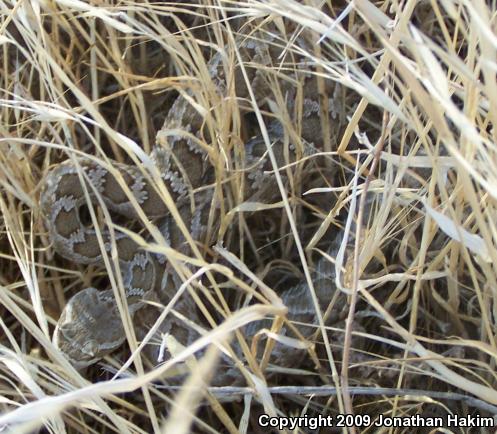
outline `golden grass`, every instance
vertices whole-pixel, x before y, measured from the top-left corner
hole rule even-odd
[[[284,0],[161,2],[85,2],[74,0],[43,2],[0,1],[0,208],[3,217],[0,222],[0,431],[29,432],[43,425],[49,432],[213,432],[256,432],[257,414],[283,415],[352,413],[397,416],[455,413],[487,416],[497,414],[495,318],[497,314],[497,156],[496,28],[495,4],[478,0],[405,2],[356,0],[352,3]],[[176,207],[147,156],[175,95],[193,89],[198,109],[206,112],[207,127],[223,146],[211,150],[211,160],[220,162],[218,172],[223,174],[223,156],[239,123],[236,98],[220,101],[208,73],[205,56],[224,51],[227,62],[237,62],[236,35],[228,15],[262,29],[269,23],[313,30],[319,43],[304,54],[288,34],[288,52],[299,52],[311,61],[322,81],[339,82],[351,97],[340,115],[346,122],[336,144],[325,140],[323,154],[341,169],[342,185],[304,186],[302,198],[292,197],[280,181],[281,198],[266,207],[235,198],[221,216],[221,234],[237,224],[241,234],[250,232],[244,212],[280,207],[285,233],[269,241],[296,261],[291,267],[312,285],[311,253],[321,253],[328,229],[342,225],[357,240],[351,260],[343,252],[335,258],[338,288],[349,297],[347,324],[325,327],[326,312],[319,312],[319,326],[306,365],[268,380],[237,329],[258,318],[277,316],[269,336],[285,341],[276,333],[284,307],[264,277],[274,263],[253,270],[225,249],[216,248],[226,265],[208,264],[183,226],[194,253],[189,259],[167,248],[161,233],[142,212],[143,234],[129,233],[147,248],[166,255],[186,283],[207,275],[213,293],[203,291],[225,320],[219,327],[210,311],[205,313],[214,330],[202,330],[203,338],[185,349],[170,340],[175,356],[153,370],[144,365],[124,300],[120,302],[129,348],[82,373],[76,371],[51,342],[53,328],[68,297],[106,274],[98,268],[73,265],[53,253],[37,202],[44,177],[54,164],[83,154],[111,166],[108,158],[141,166],[172,210]],[[230,339],[245,345],[246,360],[237,362],[249,386],[212,388],[208,386],[222,350],[228,352]],[[224,275],[228,281],[260,302],[228,315],[229,306],[212,272]],[[316,222],[312,233],[302,238],[293,209],[315,195],[326,197],[327,209],[311,207]],[[192,372],[181,391],[167,386],[167,375],[184,359]],[[272,112],[287,115],[283,97],[275,88]],[[111,285],[119,300],[124,292],[121,276],[110,275]],[[241,258],[250,250],[255,241],[246,236],[239,244]],[[109,214],[90,207],[93,219],[112,222]],[[376,206],[368,213],[367,192],[375,192]],[[363,225],[354,225],[347,215],[363,215]],[[308,349],[306,341],[286,340],[286,344]],[[108,271],[118,264],[116,257],[105,257]],[[192,355],[205,346],[209,349],[199,361]],[[261,125],[266,114],[253,107]],[[199,269],[194,275],[185,265],[187,261]],[[293,134],[300,126],[284,125]],[[367,264],[381,264],[370,273]],[[216,180],[218,189],[226,178]]]

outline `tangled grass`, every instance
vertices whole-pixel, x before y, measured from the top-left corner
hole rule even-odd
[[[496,375],[497,255],[497,158],[495,121],[497,116],[495,3],[481,0],[350,2],[275,0],[164,2],[59,0],[22,2],[1,0],[0,5],[1,80],[0,167],[0,323],[3,333],[0,342],[0,429],[5,432],[170,432],[262,432],[256,421],[259,414],[284,415],[349,413],[391,416],[438,416],[446,414],[493,416],[497,413]],[[329,228],[340,227],[358,208],[353,260],[342,264],[341,290],[348,296],[347,321],[342,325],[317,330],[314,356],[300,369],[281,371],[274,381],[260,376],[250,386],[209,388],[206,380],[216,367],[218,349],[212,344],[179,390],[167,386],[166,374],[176,359],[155,368],[142,364],[139,356],[123,370],[126,349],[85,372],[76,371],[51,342],[54,326],[69,296],[103,277],[102,269],[78,267],[53,254],[37,201],[46,173],[55,164],[79,153],[122,161],[138,161],[142,151],[151,151],[166,113],[176,95],[199,83],[209,83],[205,60],[234,40],[233,22],[264,26],[270,22],[316,32],[316,49],[305,54],[323,81],[337,83],[351,96],[343,115],[344,127],[335,141],[324,140],[324,152],[341,170],[341,184],[318,185],[300,199],[321,194],[327,207],[309,205],[316,222],[297,255],[298,231],[286,222],[282,239],[291,240],[295,270],[304,274],[309,271],[305,256],[320,247]],[[226,336],[241,323],[236,313],[220,334]],[[219,115],[212,127],[229,135],[230,129]],[[365,192],[374,193],[376,204],[370,211]],[[259,284],[263,272],[250,274],[250,283]],[[257,318],[257,311],[245,311],[244,322]],[[130,350],[136,350],[138,344],[129,330]],[[285,102],[273,100],[274,112]],[[206,335],[204,343],[207,347],[213,335]],[[289,34],[289,50],[295,41]],[[371,431],[362,426],[350,430]]]

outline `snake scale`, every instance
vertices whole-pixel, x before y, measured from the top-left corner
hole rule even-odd
[[[115,245],[119,259],[119,270],[113,270],[121,275],[130,314],[137,321],[145,299],[170,300],[181,280],[164,256],[146,251],[124,232],[115,231],[113,238],[108,230],[101,229],[101,244],[94,226],[84,221],[81,210],[87,205],[87,197],[97,206],[104,205],[111,212],[130,219],[139,217],[136,204],[148,218],[154,219],[169,247],[187,255],[192,255],[191,246],[177,225],[158,188],[160,184],[167,189],[193,240],[200,245],[209,246],[208,234],[214,234],[220,210],[228,206],[215,186],[219,177],[230,177],[241,200],[268,202],[281,200],[265,141],[258,130],[240,146],[220,148],[216,141],[220,134],[211,127],[216,116],[229,116],[233,124],[244,119],[244,115],[254,111],[253,100],[262,112],[277,165],[291,167],[279,171],[283,182],[288,183],[288,170],[296,170],[296,161],[323,147],[323,118],[327,118],[332,128],[331,135],[336,134],[336,85],[328,83],[319,91],[312,65],[299,54],[299,50],[311,50],[317,36],[307,31],[297,35],[290,51],[287,36],[274,25],[269,32],[256,30],[241,32],[236,42],[239,58],[227,54],[233,52],[228,45],[214,55],[207,64],[210,82],[198,84],[180,93],[168,113],[151,157],[160,179],[137,167],[114,162],[104,165],[97,159],[80,157],[58,164],[48,174],[41,196],[41,205],[54,249],[65,258],[80,264],[103,264],[101,246],[109,253]],[[77,292],[66,304],[55,330],[54,342],[77,369],[89,366],[121,346],[125,339],[121,317],[112,289],[100,290],[90,287]],[[295,322],[298,331],[306,338],[316,329],[302,324],[316,324],[316,312],[307,284],[303,281],[282,291],[280,297],[288,309],[288,319]],[[312,273],[316,293],[323,309],[327,308],[334,292],[333,267],[328,259],[320,259]],[[171,333],[185,346],[200,335],[173,315],[168,315],[160,328]],[[293,349],[277,342],[272,351],[271,363],[294,367],[298,360]],[[192,297],[184,297],[175,308],[195,323],[203,323]],[[232,366],[217,377],[217,383],[235,382],[239,376],[228,356],[223,356],[223,362]],[[249,340],[263,326],[267,326],[267,321],[249,323],[242,332]],[[279,98],[285,102],[286,113],[271,112],[271,102]],[[212,106],[207,110],[199,109],[206,100],[219,102],[219,107]],[[242,350],[234,342],[235,353],[242,357]],[[292,335],[284,325],[279,333]],[[232,93],[236,94],[237,104],[233,105]],[[247,81],[254,92],[250,96]],[[225,112],[236,107],[238,112]],[[219,160],[226,164],[219,168]],[[288,131],[289,124],[296,128]],[[126,194],[126,186],[132,195]]]

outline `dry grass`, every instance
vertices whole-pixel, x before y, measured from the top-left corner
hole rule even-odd
[[[66,0],[49,2],[0,1],[0,189],[0,325],[3,332],[0,342],[0,431],[30,433],[43,425],[43,432],[130,433],[159,432],[257,432],[257,415],[334,415],[345,412],[392,416],[464,414],[497,415],[496,341],[497,289],[497,153],[496,28],[495,3],[478,0],[405,2],[356,0],[352,3],[281,0],[254,1],[203,0],[203,6],[176,2],[88,2]],[[70,294],[95,282],[102,282],[103,270],[78,266],[54,255],[37,205],[44,176],[54,164],[80,154],[145,165],[166,113],[177,93],[193,87],[199,107],[219,107],[206,120],[221,146],[230,146],[236,124],[236,103],[216,100],[204,59],[224,49],[235,63],[234,29],[225,20],[229,16],[262,28],[269,22],[314,30],[319,41],[314,51],[305,53],[323,79],[340,83],[352,102],[342,112],[347,121],[336,143],[325,141],[326,158],[341,167],[341,183],[313,185],[299,201],[313,211],[314,223],[303,237],[286,191],[280,204],[284,232],[267,243],[294,260],[293,269],[311,282],[311,253],[322,249],[330,228],[341,226],[355,232],[355,250],[350,261],[336,257],[337,285],[348,297],[348,322],[333,328],[320,323],[315,347],[300,370],[286,370],[268,381],[247,348],[247,367],[242,367],[251,387],[207,389],[218,359],[219,348],[208,343],[231,336],[244,323],[283,312],[273,291],[262,280],[271,265],[263,267],[265,258],[247,256],[252,272],[225,250],[217,250],[238,274],[220,265],[206,263],[198,249],[190,261],[200,270],[193,276],[180,256],[171,250],[144,215],[143,245],[169,256],[186,280],[216,271],[227,276],[232,284],[266,302],[239,310],[189,348],[178,348],[176,356],[153,370],[142,363],[133,331],[127,326],[128,347],[84,373],[77,372],[51,343],[52,330]],[[248,224],[243,215],[255,204],[240,204],[235,198],[221,218],[222,233],[237,225],[243,234]],[[187,360],[192,372],[181,391],[167,386],[166,376],[179,360]],[[303,201],[316,195],[324,196],[327,209]],[[365,192],[375,192],[376,206],[370,213]],[[250,239],[238,243],[240,258],[250,249]],[[283,100],[274,97],[273,112],[285,112]],[[209,347],[201,361],[190,357],[201,347]],[[356,214],[363,225],[347,225],[347,217]],[[123,291],[120,277],[111,283],[117,292]],[[212,284],[217,300],[224,300],[220,288]],[[287,50],[299,50],[290,37]],[[175,208],[162,185],[164,200]]]

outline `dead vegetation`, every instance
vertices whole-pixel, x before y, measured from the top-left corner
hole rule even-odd
[[[495,326],[497,279],[496,220],[497,178],[495,61],[497,46],[494,2],[469,1],[348,2],[275,0],[164,2],[68,1],[32,2],[0,1],[0,210],[0,325],[3,333],[0,342],[0,429],[10,432],[99,432],[139,433],[150,432],[266,432],[256,424],[260,413],[289,416],[348,413],[392,416],[497,415]],[[318,328],[304,364],[296,370],[285,368],[270,378],[259,368],[248,387],[209,387],[207,380],[215,371],[219,348],[208,344],[216,338],[228,338],[240,325],[267,313],[279,314],[277,303],[241,309],[197,344],[210,348],[193,368],[181,391],[167,385],[168,370],[196,350],[189,348],[155,369],[143,362],[135,351],[132,364],[127,358],[139,345],[131,332],[127,347],[82,373],[75,370],[51,343],[53,328],[67,299],[80,288],[107,284],[104,270],[75,265],[53,253],[37,203],[44,176],[53,165],[79,153],[126,162],[141,161],[142,150],[149,154],[168,109],[178,94],[209,80],[205,66],[212,53],[231,47],[229,61],[236,62],[235,28],[249,24],[257,28],[289,25],[288,50],[297,49],[294,37],[303,29],[316,32],[316,49],[305,54],[324,82],[338,83],[346,97],[340,119],[344,126],[323,151],[327,163],[340,168],[336,183],[323,176],[292,198],[283,197],[283,207],[263,212],[281,224],[269,232],[256,216],[245,219],[243,210],[223,216],[227,247],[248,227],[255,239],[239,241],[237,255],[249,265],[250,273],[224,250],[223,264],[243,272],[235,284],[248,292],[262,285],[272,266],[303,278],[321,255],[330,233],[348,227],[354,250],[347,260],[334,257],[341,294],[347,299],[346,322]],[[234,126],[222,115],[211,117],[219,146],[230,146]],[[307,212],[305,231],[295,212],[295,203]],[[205,262],[198,265],[200,272],[227,270]],[[363,224],[346,226],[350,215]],[[276,100],[271,107],[277,113],[282,103]],[[150,247],[170,253],[158,243]],[[204,93],[205,106],[213,106]],[[373,430],[358,426],[356,432]]]

